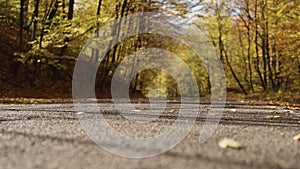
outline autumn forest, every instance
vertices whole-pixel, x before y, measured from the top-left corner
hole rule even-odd
[[[181,24],[192,24],[202,31],[214,47],[218,58],[224,67],[226,78],[227,92],[246,96],[255,95],[262,97],[267,96],[277,98],[286,97],[290,99],[297,98],[300,92],[300,1],[296,0],[194,0],[189,1],[179,0],[168,0],[164,1],[158,0],[0,0],[0,64],[1,68],[0,75],[0,97],[71,97],[73,69],[79,54],[86,41],[91,37],[102,37],[97,30],[116,19],[133,14],[147,12],[155,12],[180,18],[186,22]],[[115,46],[111,46],[109,51],[101,61],[98,52],[94,51],[88,63],[101,62],[96,77],[96,89],[97,97],[110,97],[110,86],[112,75],[124,58],[129,55],[142,49],[152,47],[164,49],[174,53],[191,66],[191,70],[196,79],[201,96],[209,96],[211,86],[207,72],[201,60],[194,59],[195,55],[187,46],[170,38],[157,35],[139,34],[137,29],[137,35],[122,41]],[[148,92],[154,86],[169,97],[179,97],[178,87],[175,80],[162,70],[150,69],[137,73],[130,83],[130,90],[133,96],[147,96]],[[114,29],[114,34],[119,35],[121,31]]]

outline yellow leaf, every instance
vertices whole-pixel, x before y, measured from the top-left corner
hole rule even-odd
[[[232,139],[226,138],[222,139],[218,144],[221,148],[227,148],[240,149],[242,147],[240,143]]]
[[[82,115],[86,113],[83,112],[77,112],[76,115]]]
[[[168,112],[170,113],[174,113],[178,110],[175,109],[173,109]]]
[[[272,119],[281,118],[281,116],[275,115],[276,116],[271,115],[270,116],[266,116],[263,118]]]
[[[300,141],[300,134],[296,135],[292,138],[295,139],[293,140]]]

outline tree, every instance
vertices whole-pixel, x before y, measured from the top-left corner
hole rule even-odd
[[[24,6],[25,0],[20,0],[20,22],[19,20],[20,24],[19,29],[20,29],[19,38],[20,39],[19,42],[19,51],[22,52],[23,50],[23,34],[24,18]]]
[[[35,41],[36,37],[37,27],[39,15],[39,2],[40,2],[39,0],[35,0],[34,12],[33,17],[33,27],[31,37],[31,41]]]
[[[68,20],[72,20],[73,19],[74,7],[74,0],[69,0],[69,5],[68,16]]]

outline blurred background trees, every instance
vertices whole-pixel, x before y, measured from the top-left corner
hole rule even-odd
[[[73,69],[79,53],[86,40],[92,36],[99,37],[98,29],[111,21],[133,13],[154,11],[181,17],[188,23],[193,23],[205,33],[215,47],[220,60],[223,64],[226,72],[228,90],[249,94],[263,92],[271,92],[281,96],[290,93],[298,96],[300,92],[300,77],[300,1],[296,0],[220,0],[216,1],[206,0],[191,1],[171,0],[164,1],[154,0],[0,0],[0,9],[1,39],[0,51],[1,63],[1,85],[11,85],[5,80],[13,78],[7,74],[28,77],[18,83],[28,83],[29,87],[48,86],[42,81],[50,81],[54,83],[71,84]],[[152,47],[163,48],[175,53],[189,65],[196,78],[202,96],[210,95],[210,87],[208,75],[200,60],[195,59],[193,52],[182,43],[171,43],[172,39],[155,35],[138,35],[120,42],[117,46],[111,46],[109,52],[101,62],[97,75],[96,90],[99,95],[106,95],[110,88],[111,75],[125,57],[141,49]],[[132,80],[131,89],[132,93],[147,95],[148,91],[154,86],[170,97],[178,97],[178,87],[175,81],[163,71],[153,69],[141,72]],[[91,63],[99,61],[99,54],[96,49],[92,51]],[[118,36],[119,30],[114,29],[113,33]]]

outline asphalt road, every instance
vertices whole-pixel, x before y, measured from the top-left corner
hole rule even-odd
[[[247,104],[240,102],[232,101],[227,103],[223,116],[217,128],[208,141],[202,144],[198,142],[199,133],[204,123],[207,112],[210,108],[209,104],[201,103],[201,111],[190,133],[174,148],[160,155],[143,159],[135,159],[117,156],[102,149],[89,138],[80,124],[72,103],[38,104],[0,104],[0,169],[197,169],[211,169],[215,168],[234,169],[248,168],[263,169],[300,169],[300,141],[293,140],[293,136],[300,134],[300,120],[299,111],[292,111],[274,105],[252,104]],[[131,125],[116,112],[112,103],[103,101],[99,106],[101,112],[113,127],[127,134],[139,134],[151,136],[154,132],[160,132],[167,129],[168,125],[172,124],[172,120],[176,119],[176,112],[181,104],[174,102],[168,103],[164,114],[157,120],[147,124],[146,127],[138,127]],[[233,139],[241,143],[242,149],[223,148],[219,147],[218,142],[225,137]],[[142,110],[150,106],[146,103],[134,103],[138,110]],[[139,116],[141,112],[136,111],[130,116]],[[147,125],[153,126],[151,131]]]

